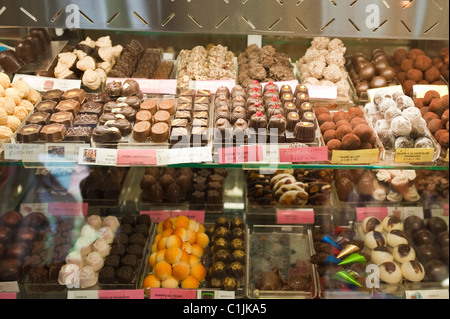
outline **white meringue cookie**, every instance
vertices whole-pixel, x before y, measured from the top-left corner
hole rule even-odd
[[[82,79],[82,84],[88,88],[92,90],[97,90],[100,86],[102,82],[101,83],[101,79],[98,73],[93,70],[88,70],[84,72]]]
[[[93,70],[95,70],[96,66],[95,60],[90,56],[87,56],[77,62],[77,68],[82,71]]]

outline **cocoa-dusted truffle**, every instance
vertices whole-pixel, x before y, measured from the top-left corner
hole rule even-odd
[[[360,138],[361,142],[368,142],[372,136],[373,132],[371,128],[367,125],[363,124],[359,124],[361,125],[356,126],[354,130],[355,135],[356,135]]]
[[[359,149],[361,145],[361,141],[359,138],[359,137],[352,133],[345,135],[342,139],[342,148],[345,150],[355,150]]]
[[[326,143],[326,145],[329,151],[336,150],[341,150],[342,148],[342,144],[340,140],[338,139],[333,139]]]
[[[333,122],[326,122],[321,125],[320,126],[320,130],[322,134],[329,130],[336,130],[336,124]]]

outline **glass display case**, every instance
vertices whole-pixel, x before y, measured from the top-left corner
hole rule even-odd
[[[259,299],[377,299],[448,298],[448,210],[449,204],[448,123],[448,1],[258,1],[175,1],[163,0],[141,1],[0,1],[0,297],[33,298],[107,298],[112,296],[145,299],[191,299],[214,298]]]

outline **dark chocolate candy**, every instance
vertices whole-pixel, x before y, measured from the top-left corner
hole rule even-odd
[[[103,125],[101,125],[96,127],[93,131],[92,136],[93,134],[93,141],[101,143],[116,142],[122,139],[122,135],[119,129],[114,127],[110,127]]]
[[[53,124],[46,125],[41,129],[40,134],[40,138],[42,141],[49,142],[61,142],[64,140],[66,132],[66,126],[62,124],[55,123]]]
[[[77,142],[81,142],[90,143],[91,138],[92,130],[90,127],[84,126],[80,126],[76,127],[70,127],[67,131],[65,139],[66,141]]]
[[[42,130],[42,125],[31,124],[23,126],[17,134],[17,141],[21,142],[22,143],[29,143],[40,140],[39,139],[39,135],[41,128]]]

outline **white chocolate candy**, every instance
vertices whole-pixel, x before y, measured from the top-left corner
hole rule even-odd
[[[98,234],[98,238],[100,238],[104,240],[109,244],[110,244],[113,242],[114,238],[114,233],[111,228],[112,227],[107,226],[103,226],[105,227],[100,228],[97,233]]]
[[[393,230],[403,230],[403,223],[400,218],[394,215],[390,215],[390,216],[385,217],[382,222],[384,231],[388,233],[392,231]]]
[[[112,230],[114,232],[119,228],[120,224],[120,223],[117,218],[117,217],[110,215],[103,219],[103,226],[109,226]]]
[[[386,262],[393,262],[394,260],[392,254],[388,251],[386,247],[375,247],[371,252],[371,262],[375,263],[376,265],[380,265]]]
[[[66,258],[66,260],[65,258],[66,264],[72,264],[76,265],[81,269],[84,265],[84,260],[82,255],[80,251],[74,251],[70,253],[69,253]]]
[[[408,244],[402,244],[393,248],[392,253],[394,257],[395,260],[400,263],[404,263],[415,259],[416,258],[416,254],[414,249]]]
[[[98,272],[94,271],[92,267],[88,266],[84,266],[80,271],[80,287],[82,288],[86,288],[94,286],[97,283],[98,279]]]
[[[100,229],[101,228],[103,224],[102,225],[102,220],[100,216],[98,215],[92,215],[87,218],[87,224],[89,225],[96,230]]]
[[[101,257],[105,257],[109,255],[111,248],[110,244],[108,244],[105,240],[100,238],[95,241],[92,246],[92,250],[99,253]]]
[[[362,221],[362,225],[361,226],[364,233],[367,233],[371,231],[375,231],[382,232],[383,230],[383,226],[381,220],[376,217],[367,217]]]
[[[75,250],[80,252],[82,256],[87,256],[92,250],[92,242],[89,240],[85,238],[78,238],[78,239],[75,244],[74,248]]]
[[[392,247],[394,247],[398,246],[402,244],[408,244],[408,240],[406,234],[401,230],[393,230],[386,235],[387,244]]]
[[[85,260],[86,266],[90,266],[95,271],[100,271],[103,267],[104,263],[104,259],[103,258],[100,254],[99,252],[91,252],[86,258]]]
[[[402,276],[402,272],[399,266],[393,262],[388,262],[381,264],[379,267],[379,275],[381,280],[387,283],[392,284],[397,284],[401,282],[403,277]]]
[[[404,278],[410,281],[414,282],[418,282],[422,281],[425,276],[425,270],[422,264],[416,260],[412,260],[402,264],[401,267],[402,274]]]
[[[92,243],[97,239],[97,232],[94,228],[87,224],[82,227],[80,235],[80,238],[83,238]]]
[[[364,238],[364,243],[367,248],[372,249],[376,248],[377,247],[382,247],[386,246],[386,239],[384,235],[380,232],[375,231],[371,231],[365,235]]]
[[[80,269],[78,265],[72,264],[66,264],[60,269],[58,277],[58,281],[60,285],[65,285],[63,286],[70,285],[76,285],[79,277]]]

